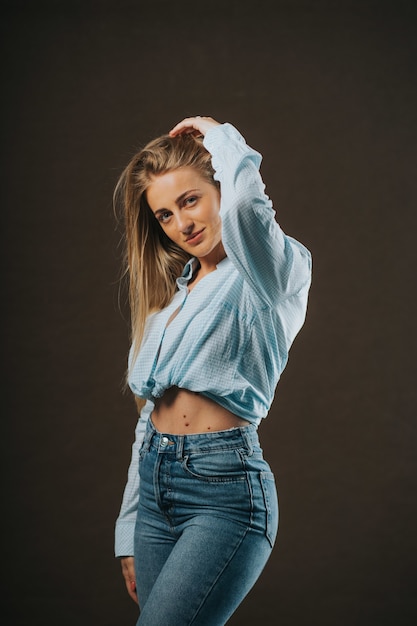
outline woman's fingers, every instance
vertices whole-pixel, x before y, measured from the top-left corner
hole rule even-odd
[[[126,587],[129,595],[138,605],[138,600],[137,596],[136,587],[135,573],[134,566],[134,557],[122,557],[121,560],[122,573],[125,580]]]
[[[199,116],[192,117],[186,118],[177,124],[169,133],[172,137],[182,134],[188,134],[192,133],[198,135],[202,135],[204,136],[209,129],[220,124],[211,117]]]

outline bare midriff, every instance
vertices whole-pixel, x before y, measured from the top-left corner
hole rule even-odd
[[[184,435],[220,431],[235,427],[247,426],[249,422],[226,409],[210,399],[198,393],[176,387],[171,387],[156,402],[152,414],[152,422],[158,431],[175,435]]]

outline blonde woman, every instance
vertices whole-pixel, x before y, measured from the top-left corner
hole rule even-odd
[[[260,576],[272,550],[278,527],[278,505],[274,477],[259,444],[257,428],[270,409],[278,381],[286,363],[290,346],[304,322],[311,276],[311,258],[307,248],[281,231],[259,173],[261,158],[231,124],[199,116],[184,119],[166,135],[153,141],[132,158],[118,182],[114,196],[124,212],[126,241],[126,268],[130,282],[132,345],[129,356],[128,383],[141,409],[121,511],[116,524],[116,556],[120,557],[128,593],[140,606],[139,626],[223,626]]]

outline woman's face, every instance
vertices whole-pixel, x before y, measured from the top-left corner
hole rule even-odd
[[[207,264],[217,264],[225,255],[221,240],[220,197],[219,189],[211,184],[193,167],[182,167],[154,177],[146,192],[147,201],[155,217],[168,237],[186,252]]]

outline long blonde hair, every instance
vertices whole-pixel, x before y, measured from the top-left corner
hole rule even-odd
[[[211,162],[211,156],[202,143],[202,138],[188,134],[175,137],[165,135],[151,141],[131,159],[118,180],[114,194],[115,211],[121,210],[124,220],[125,250],[124,273],[129,279],[129,298],[131,318],[131,339],[134,346],[132,364],[136,359],[143,337],[146,319],[151,312],[161,310],[169,304],[176,290],[176,282],[190,256],[167,237],[148,205],[145,192],[155,176],[183,167],[192,166],[209,182],[218,187],[218,183],[213,179],[214,172]]]

